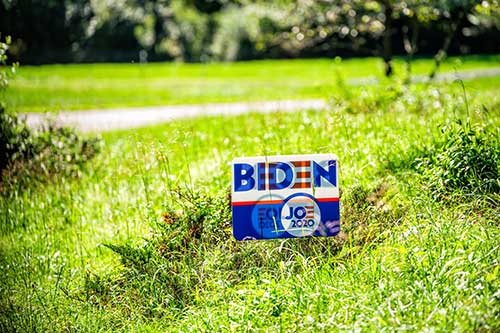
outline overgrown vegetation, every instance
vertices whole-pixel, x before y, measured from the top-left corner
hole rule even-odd
[[[68,177],[80,175],[86,162],[93,158],[100,150],[101,144],[99,138],[85,138],[77,134],[74,130],[54,125],[50,125],[36,132],[30,129],[14,115],[9,114],[5,109],[0,108],[0,167],[1,177],[0,188],[8,188],[15,185],[23,187],[28,182],[42,182],[54,177],[64,176]]]
[[[186,308],[195,304],[200,295],[212,287],[206,282],[223,279],[225,288],[235,288],[244,281],[243,277],[268,274],[274,276],[285,264],[287,274],[308,274],[307,263],[325,264],[332,260],[357,259],[368,251],[387,241],[388,234],[396,231],[407,218],[406,214],[413,210],[409,202],[399,201],[397,180],[393,178],[378,184],[372,191],[361,185],[344,188],[345,196],[342,201],[342,233],[334,239],[315,239],[289,240],[278,242],[240,244],[232,240],[230,225],[230,206],[226,195],[218,192],[219,201],[208,196],[189,192],[177,192],[174,206],[180,209],[164,213],[162,222],[156,225],[155,236],[140,247],[125,245],[105,245],[119,255],[126,268],[116,280],[130,281],[117,290],[110,284],[103,286],[101,277],[94,277],[86,282],[92,296],[106,294],[106,300],[99,296],[102,305],[109,304],[129,288],[138,289],[144,291],[133,299],[146,317],[162,317],[163,312],[174,308],[182,312]],[[403,163],[398,156],[392,154],[392,165],[407,163],[416,173],[412,176],[420,180],[411,185],[413,191],[425,191],[409,197],[405,200],[434,200],[453,193],[470,196],[477,194],[498,194],[500,178],[498,165],[500,150],[498,139],[492,132],[471,124],[470,118],[463,122],[452,119],[423,149],[419,142],[410,144],[409,156],[422,156]],[[357,103],[351,110],[364,113],[382,108],[389,112],[408,112],[404,107],[413,106],[416,112],[420,112],[419,100],[435,107],[425,112],[439,112],[444,99],[451,103],[452,97],[445,92],[435,90],[406,94],[390,89],[365,103],[357,98],[344,99],[346,103]],[[280,316],[284,310],[279,303],[268,309],[274,316]],[[466,108],[455,103],[457,110]],[[489,197],[494,203],[499,197]],[[157,306],[151,307],[152,298]]]
[[[0,331],[66,330],[93,331],[325,331],[348,330],[373,331],[394,330],[447,332],[496,331],[500,328],[500,251],[497,240],[500,236],[499,193],[492,185],[498,178],[498,141],[498,78],[467,82],[469,111],[460,85],[422,85],[367,87],[350,87],[327,111],[240,115],[236,117],[203,117],[132,131],[105,133],[103,151],[77,182],[63,174],[60,181],[15,190],[10,198],[0,197],[0,269],[4,275],[0,282]],[[234,156],[335,152],[340,159],[341,209],[341,233],[335,238],[295,239],[260,242],[236,242],[231,235],[229,196],[230,162]]]
[[[0,191],[18,184],[22,187],[29,183],[33,183],[57,176],[64,176],[69,177],[77,175],[81,172],[84,164],[98,153],[100,148],[100,140],[96,138],[83,138],[72,129],[64,128],[51,124],[36,131],[28,128],[24,121],[21,121],[15,113],[7,111],[4,101],[5,91],[8,87],[9,81],[16,72],[17,64],[7,65],[7,57],[6,53],[10,45],[10,37],[4,43],[0,43],[0,165]]]
[[[312,330],[322,327],[340,327],[341,323],[332,323],[317,327],[315,320],[305,321],[289,316],[290,307],[302,314],[302,307],[289,301],[288,297],[293,298],[294,283],[304,283],[314,271],[321,275],[328,271],[333,274],[346,265],[362,265],[365,258],[379,252],[402,229],[406,235],[413,233],[412,214],[418,223],[433,224],[432,220],[423,216],[424,207],[434,213],[443,208],[435,200],[442,194],[454,193],[472,195],[476,192],[498,196],[498,155],[500,151],[497,141],[492,135],[471,125],[470,120],[459,122],[452,120],[449,125],[426,141],[408,142],[408,155],[426,154],[409,164],[414,167],[412,176],[416,181],[408,186],[404,185],[405,176],[390,177],[369,189],[361,184],[345,187],[342,202],[342,233],[334,239],[310,239],[261,242],[237,243],[231,238],[229,201],[222,191],[216,194],[217,199],[197,193],[177,191],[168,211],[154,228],[154,236],[140,247],[128,245],[106,245],[120,256],[125,269],[111,280],[97,276],[87,280],[86,284],[91,297],[105,294],[106,298],[98,297],[100,305],[107,307],[129,290],[141,290],[140,294],[130,295],[140,313],[149,318],[160,318],[173,309],[179,312],[180,319],[187,317],[189,324],[185,328],[219,329],[226,321],[220,317],[199,323],[191,322],[189,309],[194,307],[210,313],[224,301],[224,297],[209,301],[217,291],[236,289],[242,300],[252,293],[243,287],[249,284],[258,290],[267,284],[272,288],[270,294],[257,294],[243,307],[255,316],[265,316],[263,322],[250,316],[247,323],[290,329],[305,327]],[[397,87],[375,95],[363,105],[363,100],[347,98],[345,103],[358,103],[351,111],[380,114],[378,110],[401,115],[412,111],[422,116],[437,113],[446,105],[460,113],[465,114],[465,105],[445,91],[437,88],[416,92],[414,87],[404,93],[398,91],[408,88]],[[406,259],[391,255],[396,270],[403,269],[399,276],[419,280],[419,274],[431,274],[430,261],[414,272],[398,261],[410,263],[421,255],[421,250],[405,248],[407,243],[399,239],[401,243],[393,245],[404,248],[401,253]],[[489,207],[481,202],[498,202],[496,197],[478,197],[472,206],[482,213],[473,216],[487,222],[499,208],[497,204]],[[457,317],[438,327],[461,329],[476,326],[457,311]],[[311,288],[322,296],[321,277],[314,277]],[[497,285],[490,276],[484,283],[489,290],[494,290]],[[489,318],[480,327],[498,327],[499,323]],[[310,319],[324,314],[324,309],[319,305]],[[392,164],[402,163],[394,153]],[[439,228],[448,229],[446,217]],[[434,108],[423,111],[421,102]],[[376,173],[382,173],[385,164],[381,163]],[[120,281],[121,289],[115,289],[116,281]],[[333,301],[326,297],[324,307]],[[396,320],[393,324],[402,327],[403,323]],[[427,298],[425,291],[416,294]],[[366,306],[375,306],[373,299]],[[458,213],[449,208],[451,216]],[[421,327],[409,325],[410,330]],[[440,281],[443,287],[450,282]],[[422,143],[431,149],[422,149]],[[308,287],[301,286],[299,293]],[[430,187],[434,192],[425,191]],[[414,317],[406,317],[413,322]]]
[[[168,212],[163,213],[163,218],[154,226],[155,236],[147,240],[140,246],[125,244],[104,244],[120,256],[124,269],[120,275],[111,278],[104,276],[89,276],[86,281],[86,296],[88,300],[107,307],[130,290],[141,290],[141,294],[129,295],[134,298],[135,305],[145,317],[160,317],[174,309],[181,312],[196,302],[214,280],[220,280],[226,288],[233,288],[250,276],[265,274],[274,274],[285,267],[288,274],[307,274],[307,266],[299,261],[322,262],[325,256],[350,257],[360,255],[359,250],[373,242],[382,240],[380,235],[384,230],[398,225],[406,209],[393,202],[385,202],[389,185],[385,182],[372,192],[360,186],[349,189],[350,195],[345,199],[343,229],[342,234],[338,238],[306,239],[280,241],[239,243],[232,238],[230,200],[222,191],[214,196],[182,190],[175,190],[177,211],[167,206]],[[274,309],[280,312],[285,309]]]
[[[390,87],[383,93],[374,95],[375,88],[352,92],[341,80],[339,86],[341,94],[332,101],[345,112],[360,112],[367,113],[382,108],[390,112],[409,112],[426,113],[439,112],[446,105],[453,115],[446,119],[444,125],[439,125],[440,131],[432,136],[432,141],[426,143],[422,146],[416,145],[407,151],[403,153],[404,158],[397,158],[397,153],[390,157],[386,164],[393,170],[403,170],[412,169],[420,174],[427,189],[431,191],[436,198],[443,198],[453,192],[460,191],[467,195],[495,193],[500,193],[500,138],[498,128],[489,121],[490,112],[484,104],[471,115],[463,81],[454,82],[457,86],[461,85],[463,89],[463,95],[453,96],[438,88],[422,89],[415,86],[397,85]],[[498,104],[493,104],[493,108],[498,108]]]
[[[455,191],[459,190],[468,195],[495,193],[500,194],[500,145],[498,128],[471,123],[470,119],[463,120],[457,119],[442,127],[441,134],[429,151],[421,152],[422,156],[415,161],[414,166],[422,175],[429,187],[438,198]]]

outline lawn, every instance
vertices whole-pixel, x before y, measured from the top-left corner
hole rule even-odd
[[[339,76],[346,80],[363,77],[374,76],[382,79],[382,62],[379,58],[346,59],[342,62],[326,59],[304,60],[275,60],[240,62],[229,64],[179,64],[171,63],[125,64],[54,65],[34,67],[22,66],[6,95],[8,105],[20,112],[38,112],[68,110],[77,110],[131,106],[144,106],[244,101],[320,98],[326,98],[334,93]],[[442,71],[465,70],[500,66],[500,56],[472,56],[448,58],[442,65]],[[413,64],[414,74],[428,74],[432,66],[432,59],[416,59]],[[395,62],[395,70],[401,77],[404,72],[404,60],[397,58]]]
[[[82,331],[86,332],[223,331],[369,331],[494,332],[500,330],[500,197],[497,189],[485,191],[477,165],[498,167],[499,162],[488,157],[499,153],[500,91],[499,77],[465,82],[467,100],[459,82],[436,86],[408,86],[388,85],[384,90],[357,88],[341,90],[327,112],[302,111],[293,113],[251,114],[232,117],[200,117],[132,131],[117,131],[103,134],[104,148],[79,177],[57,177],[45,183],[11,189],[0,197],[0,331]],[[231,236],[229,202],[230,162],[236,156],[313,153],[337,153],[340,163],[342,233],[334,238],[250,242],[238,243]],[[162,76],[182,71],[183,81],[197,81],[201,72],[225,85],[246,91],[245,99],[311,97],[316,95],[294,95],[294,90],[331,84],[321,76],[334,71],[330,61],[290,61],[281,66],[273,62],[207,66],[197,65],[109,65],[25,68],[9,95],[19,90],[29,75],[52,81],[48,74],[60,71],[60,83],[67,82],[93,89],[100,73],[103,89],[109,92],[112,81],[133,82],[129,75],[144,70],[148,84],[175,84],[173,79],[160,82]],[[293,88],[288,81],[279,97],[269,88],[255,92],[244,83],[245,74],[279,86],[285,77],[296,77],[302,88]],[[175,94],[169,103],[200,102],[191,94]],[[59,103],[76,109],[94,101],[75,104],[65,93]],[[117,94],[95,105],[121,105]],[[353,73],[360,60],[346,61],[345,74]],[[149,92],[144,97],[145,104],[164,103]],[[219,91],[213,87],[206,101],[221,101]],[[108,78],[113,68],[119,68],[113,81]],[[78,74],[89,79],[74,80]],[[241,95],[228,92],[230,99]],[[148,89],[137,82],[140,91]]]

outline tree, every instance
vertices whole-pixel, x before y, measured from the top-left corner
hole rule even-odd
[[[439,69],[441,62],[446,58],[448,50],[454,37],[461,27],[468,14],[470,14],[477,3],[477,1],[465,0],[439,0],[434,2],[435,9],[439,14],[440,22],[445,32],[445,37],[441,47],[434,57],[434,66],[429,75],[429,79],[433,79],[436,75]]]

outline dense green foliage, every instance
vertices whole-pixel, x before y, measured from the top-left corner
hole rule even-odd
[[[51,125],[37,132],[30,129],[14,115],[7,112],[4,108],[0,108],[0,189],[9,191],[12,186],[25,185],[47,180],[54,177],[67,176],[79,176],[87,161],[93,158],[100,150],[100,140],[96,138],[83,138],[72,129]]]
[[[243,115],[235,117],[201,117],[133,131],[110,132],[104,135],[105,145],[88,170],[79,179],[63,176],[51,183],[34,185],[0,198],[0,268],[4,275],[0,282],[0,330],[5,331],[68,331],[274,331],[397,330],[446,332],[495,331],[499,330],[500,253],[497,240],[500,236],[500,196],[498,191],[475,191],[466,181],[445,189],[452,200],[442,200],[429,191],[429,184],[443,177],[432,170],[449,170],[449,161],[462,158],[467,150],[482,155],[479,161],[489,168],[493,165],[485,151],[499,155],[495,129],[500,126],[497,78],[467,82],[469,113],[460,84],[415,86],[351,87],[326,111]],[[342,233],[334,238],[248,242],[235,242],[231,236],[229,202],[230,162],[233,157],[312,152],[338,154],[340,163]],[[431,159],[427,169],[412,167],[410,156],[422,157],[422,150],[431,158],[443,155],[446,159]],[[442,136],[442,123],[451,126]],[[479,125],[490,129],[484,132],[475,130]],[[455,142],[465,135],[471,140]],[[468,119],[459,125],[455,119]]]
[[[5,0],[0,3],[1,20],[0,31],[15,38],[12,54],[24,63],[111,61],[138,62],[173,59],[184,61],[206,62],[212,60],[235,60],[276,57],[335,56],[381,56],[389,67],[393,54],[407,54],[410,61],[414,54],[435,55],[439,62],[449,51],[456,54],[477,53],[499,53],[497,41],[500,33],[500,8],[497,0],[482,1],[464,0],[443,1],[425,0],[377,0],[373,1],[345,0],[294,1],[284,0],[262,1],[232,0],[129,0],[94,1],[86,0],[54,0],[46,1]]]
[[[442,196],[458,189],[470,194],[491,192],[496,193],[500,192],[500,172],[499,168],[500,154],[500,140],[498,129],[493,129],[483,126],[473,125],[468,121],[457,120],[443,127],[441,136],[430,150],[424,153],[425,157],[417,158],[416,167],[427,180],[429,188],[433,190],[436,196]]]

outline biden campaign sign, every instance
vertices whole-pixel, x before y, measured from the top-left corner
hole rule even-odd
[[[238,158],[233,161],[232,168],[232,209],[233,231],[234,237],[238,240],[287,238],[322,236],[334,236],[340,232],[340,217],[338,175],[338,158],[332,154],[316,154],[314,155],[293,155]]]

